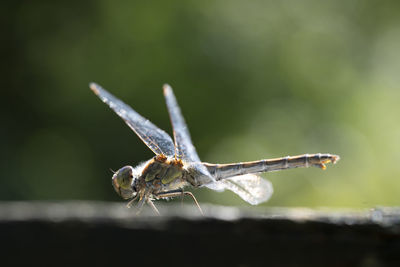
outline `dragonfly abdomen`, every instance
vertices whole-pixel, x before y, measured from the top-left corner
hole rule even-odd
[[[236,163],[226,164],[218,164],[204,163],[204,164],[212,176],[217,180],[219,180],[235,176],[241,175],[275,171],[294,168],[303,167],[307,168],[311,166],[318,167],[324,169],[327,167],[324,165],[331,162],[335,164],[338,159],[339,161],[339,156],[330,154],[323,154],[319,153],[317,154],[306,154],[295,156],[290,156],[272,159],[265,159],[256,161]]]

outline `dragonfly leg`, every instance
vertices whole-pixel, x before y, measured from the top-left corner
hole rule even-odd
[[[147,201],[147,203],[153,210],[157,215],[160,215],[160,213],[157,208],[154,204],[151,199],[147,199],[146,203]]]
[[[191,197],[195,203],[201,214],[202,215],[204,216],[204,214],[197,200],[193,194],[190,192],[186,191],[182,193]]]
[[[184,192],[182,188],[181,195],[181,205],[183,208],[184,200],[184,193],[182,192]]]
[[[195,203],[201,214],[204,215],[204,214],[197,200],[194,195],[190,192],[188,191],[184,191],[181,189],[177,190],[175,190],[164,192],[157,194],[157,198],[164,198],[180,196],[186,195],[191,197]]]
[[[134,202],[138,199],[139,195],[138,195],[135,197],[127,203],[126,207],[129,208],[131,208],[133,203]]]
[[[141,198],[137,206],[137,210],[136,215],[139,215],[140,214],[142,210],[147,197],[145,196],[142,198]]]
[[[184,191],[183,189],[179,189],[175,191],[180,192],[181,200],[181,205],[183,208],[184,198],[184,194],[185,196]]]

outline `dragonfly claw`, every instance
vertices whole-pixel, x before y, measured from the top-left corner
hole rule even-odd
[[[320,168],[323,170],[325,170],[327,168],[325,164],[324,163],[327,163],[331,161],[326,162],[325,160],[323,163],[322,163],[314,164],[313,166]]]
[[[337,161],[340,160],[340,157],[336,155],[330,155],[331,157],[327,159],[322,160],[322,164],[324,164],[331,163],[336,164]]]
[[[325,164],[332,163],[332,164],[336,164],[337,161],[340,160],[340,157],[336,155],[331,155],[330,158],[329,158],[322,160],[321,161],[321,162],[314,165],[315,166],[321,168],[323,170],[325,170],[327,168]]]

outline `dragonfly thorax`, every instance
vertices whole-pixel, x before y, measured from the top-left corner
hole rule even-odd
[[[183,167],[183,162],[178,159],[166,157],[165,155],[161,154],[156,156],[152,159],[148,161],[145,167],[143,168],[141,177],[139,178],[138,185],[140,188],[145,187],[149,189],[152,193],[158,193],[162,191],[166,191],[174,189],[181,188],[187,184],[186,177],[186,171]]]

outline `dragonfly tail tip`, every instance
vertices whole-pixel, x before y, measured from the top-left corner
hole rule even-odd
[[[340,160],[340,156],[336,155],[333,155],[332,163],[335,164],[336,164],[336,162]]]

